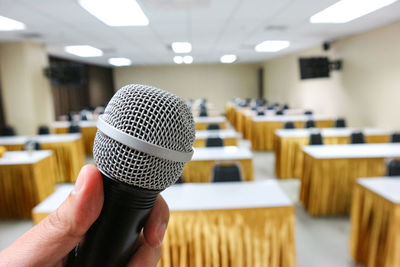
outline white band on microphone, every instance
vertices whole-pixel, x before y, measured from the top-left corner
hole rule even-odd
[[[123,144],[131,148],[153,156],[172,161],[179,162],[186,162],[190,161],[194,152],[192,148],[192,152],[182,152],[169,149],[153,144],[147,142],[130,135],[112,126],[104,121],[100,115],[97,122],[97,128],[104,134],[118,142]]]

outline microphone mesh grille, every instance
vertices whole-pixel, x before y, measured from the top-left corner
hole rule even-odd
[[[105,109],[103,116],[104,121],[118,129],[141,140],[170,149],[183,152],[191,152],[195,136],[194,121],[190,110],[182,99],[175,95],[163,90],[154,87],[142,85],[127,85],[119,90],[112,98]],[[166,160],[132,149],[110,138],[98,130],[95,139],[93,151],[94,159],[98,167],[117,180],[146,189],[162,190],[174,183],[182,173],[185,163]]]

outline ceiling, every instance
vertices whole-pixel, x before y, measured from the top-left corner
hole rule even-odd
[[[336,2],[337,0],[189,0],[137,0],[150,22],[149,26],[129,27],[111,27],[104,24],[81,7],[76,0],[0,0],[0,15],[21,21],[27,25],[27,30],[12,32],[0,32],[0,41],[29,40],[45,44],[49,54],[100,65],[108,65],[107,61],[108,57],[129,57],[134,65],[171,64],[174,54],[170,47],[172,41],[190,41],[193,47],[191,54],[194,58],[194,63],[216,63],[223,54],[236,54],[239,62],[260,62],[284,54],[302,49],[381,26],[400,19],[400,1],[370,14],[345,24],[309,24],[309,17]],[[80,45],[82,44],[92,45],[104,51],[104,56],[95,58],[81,58],[65,53],[63,47],[67,45]],[[256,53],[253,46],[265,40],[289,40],[292,46],[277,53]]]

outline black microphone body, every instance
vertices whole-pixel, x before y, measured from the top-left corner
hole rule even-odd
[[[105,174],[102,172],[104,195],[104,202],[101,214],[86,234],[84,240],[72,251],[67,264],[68,267],[95,266],[112,266],[118,267],[126,266],[137,248],[135,243],[143,227],[156,200],[159,191],[153,190],[147,190],[122,183]]]

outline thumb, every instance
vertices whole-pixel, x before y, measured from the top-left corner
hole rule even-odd
[[[10,266],[53,266],[60,262],[77,244],[82,239],[84,235],[100,214],[103,203],[103,188],[101,175],[97,168],[91,165],[87,165],[82,168],[77,179],[74,189],[68,197],[59,208],[26,233],[0,254],[0,263],[10,263]]]

